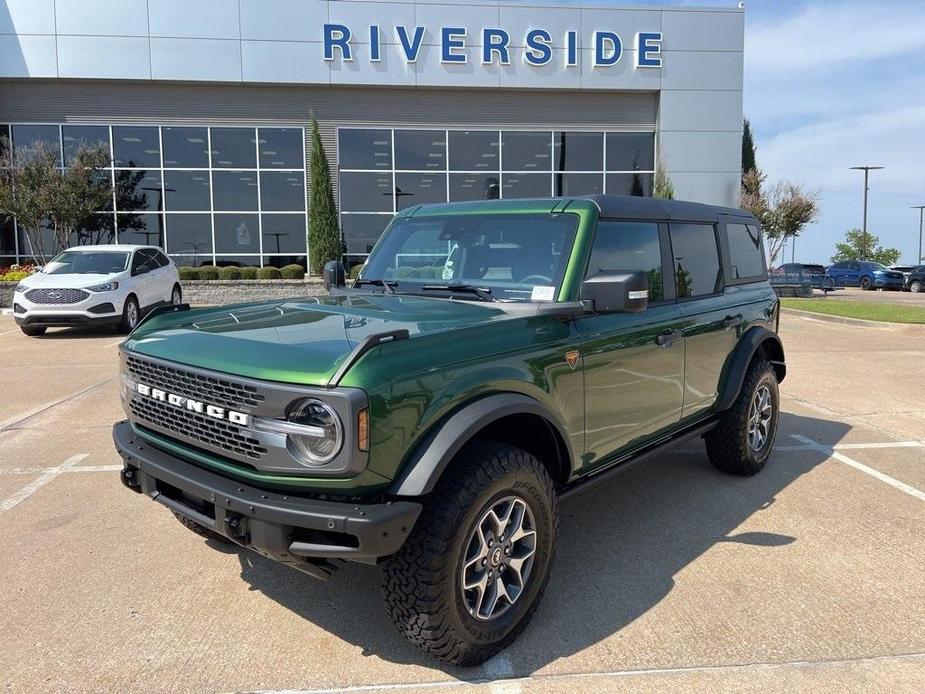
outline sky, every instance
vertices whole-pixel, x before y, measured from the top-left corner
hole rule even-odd
[[[821,212],[817,222],[805,229],[793,248],[785,249],[786,261],[809,262],[829,262],[836,244],[850,227],[862,227],[863,172],[849,170],[852,165],[884,165],[883,171],[871,172],[867,231],[878,236],[882,245],[902,250],[902,262],[913,263],[917,256],[919,212],[909,206],[925,204],[925,0],[745,0],[746,19],[744,109],[755,132],[758,165],[768,174],[768,181],[789,180],[819,192]],[[737,0],[616,0],[613,5],[675,5],[735,7]],[[603,0],[583,4],[609,4]]]

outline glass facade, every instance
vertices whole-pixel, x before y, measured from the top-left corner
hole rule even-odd
[[[540,197],[605,193],[651,196],[655,167],[655,132],[629,132],[471,129],[384,129],[343,127],[338,130],[338,173],[341,223],[349,261],[359,262],[369,253],[393,214],[416,204],[484,199]]]
[[[141,243],[161,246],[179,265],[281,265],[296,263],[306,266],[306,200],[304,130],[296,127],[240,127],[108,125],[16,125],[0,125],[0,137],[10,137],[14,150],[34,147],[36,142],[45,141],[60,149],[60,162],[67,164],[80,144],[103,145],[110,150],[112,165],[104,173],[113,181],[113,202],[95,216],[94,222],[74,235],[70,245],[109,243]],[[0,266],[30,260],[33,251],[28,237],[10,221],[0,225]],[[52,240],[49,230],[46,249]]]

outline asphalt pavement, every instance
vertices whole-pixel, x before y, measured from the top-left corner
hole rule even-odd
[[[478,669],[459,669],[437,662],[404,642],[392,626],[380,601],[378,569],[348,564],[324,584],[250,553],[205,542],[185,529],[162,507],[122,488],[109,430],[121,414],[116,377],[118,336],[51,331],[41,340],[22,336],[9,317],[0,317],[0,612],[0,685],[10,692],[452,691],[520,692],[925,691],[925,408],[923,404],[925,326],[874,328],[836,324],[788,315],[781,326],[788,364],[778,445],[765,471],[748,480],[722,475],[711,467],[699,442],[631,470],[563,507],[558,553],[549,587],[532,624],[514,645]]]

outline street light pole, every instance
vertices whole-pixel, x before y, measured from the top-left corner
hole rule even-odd
[[[920,205],[918,206],[912,206],[911,209],[918,209],[920,212],[920,220],[918,240],[918,254],[915,265],[917,266],[923,262],[923,251],[922,246],[923,240],[923,219],[925,219],[925,205]]]
[[[855,166],[849,168],[853,170],[864,170],[864,191],[863,214],[862,241],[862,256],[866,255],[867,247],[867,221],[868,199],[868,194],[869,188],[868,184],[869,172],[872,170],[879,170],[885,168],[881,166]],[[862,257],[861,260],[866,260],[866,257]]]

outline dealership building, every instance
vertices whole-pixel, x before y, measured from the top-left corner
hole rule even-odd
[[[349,260],[363,260],[394,213],[417,203],[595,193],[651,195],[657,167],[669,175],[677,198],[727,205],[737,203],[741,150],[744,15],[740,8],[616,7],[612,4],[417,0],[0,0],[0,134],[25,151],[40,140],[54,144],[64,166],[80,143],[103,144],[111,152],[114,199],[71,242],[157,243],[181,265],[305,265],[310,120],[316,117],[330,165]],[[0,225],[0,266],[30,259],[30,241],[9,219]]]

